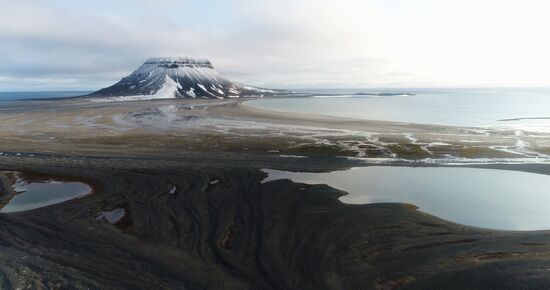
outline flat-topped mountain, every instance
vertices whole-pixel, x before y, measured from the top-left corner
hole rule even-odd
[[[122,97],[140,99],[185,98],[214,98],[219,99],[230,98],[271,96],[292,93],[284,90],[274,90],[258,88],[231,81],[223,77],[216,71],[209,60],[181,57],[162,57],[160,58],[150,58],[131,74],[113,85],[90,94],[95,97]]]

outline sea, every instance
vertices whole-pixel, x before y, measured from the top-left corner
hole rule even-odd
[[[277,111],[360,119],[389,121],[422,124],[431,124],[473,127],[494,127],[515,128],[523,130],[550,133],[550,87],[546,88],[417,88],[389,89],[385,88],[369,89],[317,89],[295,90],[299,93],[308,94],[310,97],[267,98],[248,101],[244,105],[257,108]],[[11,101],[16,101],[70,97],[84,95],[90,91],[35,91],[33,92],[0,92],[0,106]]]
[[[361,119],[389,121],[409,123],[475,127],[514,127],[531,131],[539,131],[550,132],[550,88],[458,88],[420,89],[414,89],[320,90],[300,91],[304,93],[311,93],[310,97],[300,98],[262,99],[245,102],[247,106],[268,110]],[[361,93],[368,94],[382,94],[380,95],[361,95]]]

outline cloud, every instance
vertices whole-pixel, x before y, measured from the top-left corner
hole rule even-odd
[[[44,1],[0,1],[0,90],[49,89],[95,89],[111,84],[130,72],[150,56],[193,56],[210,58],[218,70],[228,77],[242,82],[268,87],[358,87],[381,86],[468,85],[531,85],[549,83],[550,77],[546,72],[550,59],[546,56],[550,43],[545,36],[550,21],[544,14],[550,7],[545,1],[529,0],[496,1],[376,0],[244,0],[172,1],[128,0],[112,1],[102,0],[85,2],[64,0]]]

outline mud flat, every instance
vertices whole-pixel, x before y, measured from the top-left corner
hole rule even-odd
[[[420,160],[442,158],[453,153],[456,158],[489,158],[487,152],[496,152],[502,160],[518,158],[514,164],[468,164],[472,166],[519,170],[548,174],[550,169],[543,161],[533,164],[528,161],[544,160],[547,136],[518,136],[513,132],[479,132],[472,129],[348,120],[325,120],[304,116],[292,118],[243,108],[238,101],[217,101],[93,102],[86,100],[71,100],[61,104],[50,101],[16,104],[0,108],[0,171],[15,171],[83,182],[94,187],[93,195],[29,211],[0,214],[0,289],[399,289],[534,289],[550,284],[550,231],[495,231],[459,225],[419,211],[411,204],[345,204],[338,200],[346,192],[324,185],[312,185],[283,180],[264,182],[263,168],[283,170],[323,172],[363,165],[382,160],[425,166]],[[467,157],[460,149],[473,142],[477,144]],[[434,142],[450,144],[425,147]]]
[[[74,100],[21,102],[0,107],[0,121],[3,125],[0,129],[0,154],[13,155],[27,153],[93,156],[128,156],[141,156],[171,158],[186,157],[213,152],[222,153],[232,160],[243,156],[300,157],[324,158],[330,157],[362,159],[363,163],[401,163],[448,164],[452,163],[471,164],[550,163],[550,134],[488,128],[454,127],[338,118],[268,111],[242,105],[242,100],[215,100],[185,99],[125,102],[113,102],[89,99],[72,99]]]

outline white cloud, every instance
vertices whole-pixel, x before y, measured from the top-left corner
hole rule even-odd
[[[28,86],[69,87],[95,88],[112,83],[135,68],[147,57],[166,55],[204,56],[210,58],[219,71],[234,79],[256,85],[280,87],[306,87],[428,86],[437,85],[542,85],[550,82],[546,68],[550,66],[550,40],[545,36],[550,20],[545,14],[550,6],[546,1],[528,0],[483,0],[414,0],[280,0],[264,1],[250,0],[170,1],[94,1],[83,4],[79,1],[0,1],[0,90]]]

